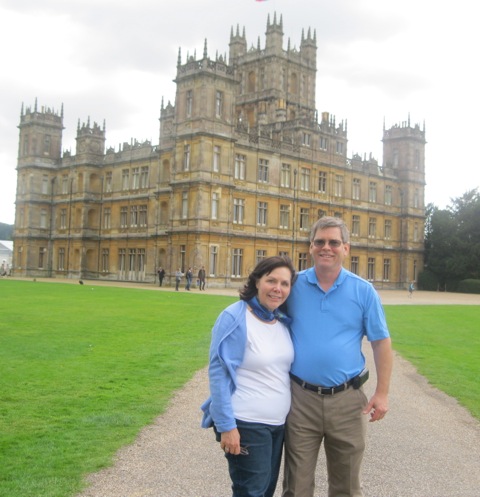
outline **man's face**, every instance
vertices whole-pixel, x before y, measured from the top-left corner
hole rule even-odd
[[[343,262],[349,251],[349,244],[342,242],[341,232],[340,228],[335,227],[331,227],[316,231],[314,238],[310,245],[310,255],[312,256],[316,269],[323,271],[329,271],[340,270],[343,264]]]

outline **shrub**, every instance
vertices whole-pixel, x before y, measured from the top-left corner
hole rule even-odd
[[[457,291],[461,293],[465,293],[480,294],[480,280],[478,279],[466,279],[461,281],[460,281],[458,285]]]

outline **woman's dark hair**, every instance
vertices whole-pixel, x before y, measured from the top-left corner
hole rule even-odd
[[[256,296],[258,292],[256,284],[261,277],[267,274],[267,275],[277,268],[285,267],[291,271],[291,286],[294,283],[296,274],[293,264],[289,257],[285,256],[271,256],[260,261],[249,275],[247,282],[239,292],[241,300],[247,301]]]

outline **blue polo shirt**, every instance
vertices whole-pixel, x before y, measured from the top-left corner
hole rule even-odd
[[[375,289],[370,283],[343,268],[332,287],[326,292],[319,286],[314,268],[300,272],[287,301],[287,313],[293,320],[290,326],[295,352],[295,358],[291,369],[292,373],[307,382],[328,387],[339,385],[359,374],[365,366],[365,358],[361,349],[363,337],[370,341],[388,338],[389,334],[382,305]]]

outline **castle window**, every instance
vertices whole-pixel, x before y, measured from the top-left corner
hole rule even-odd
[[[419,169],[420,167],[420,152],[417,148],[414,152],[414,165],[415,169]]]
[[[318,192],[321,193],[326,193],[327,189],[327,173],[323,171],[319,171],[318,182]]]
[[[126,228],[127,226],[128,207],[126,206],[122,206],[120,209],[120,227],[122,228]]]
[[[139,273],[144,273],[145,269],[145,249],[143,248],[139,249],[138,250],[137,264]]]
[[[219,203],[219,195],[217,192],[213,192],[212,194],[211,207],[211,219],[217,219],[218,217]]]
[[[102,248],[102,272],[109,272],[109,250],[108,248],[104,248],[103,250]]]
[[[414,208],[419,208],[419,191],[420,190],[416,189],[414,191],[414,198],[413,196],[414,204]]]
[[[355,200],[360,200],[361,194],[361,180],[358,178],[353,178],[352,191],[352,198]]]
[[[243,224],[244,220],[245,199],[234,198],[233,213],[233,223],[236,224]]]
[[[372,202],[376,202],[377,200],[377,184],[374,182],[370,182],[369,185],[369,201]]]
[[[48,184],[49,182],[48,177],[47,175],[43,175],[42,180],[41,193],[44,194],[48,194]]]
[[[350,271],[355,274],[358,275],[359,267],[359,260],[358,256],[352,256],[351,258]]]
[[[144,227],[148,226],[147,225],[147,205],[140,205],[139,210],[139,226]]]
[[[133,227],[137,227],[138,225],[138,206],[134,205],[132,205],[130,209],[130,226]]]
[[[310,189],[310,169],[308,168],[301,168],[300,187],[301,191],[309,191]]]
[[[184,148],[183,168],[183,171],[189,171],[190,167],[190,145],[185,143]]]
[[[396,168],[399,166],[399,153],[398,149],[394,149],[393,152],[393,167]]]
[[[291,175],[291,168],[290,164],[284,163],[282,163],[281,170],[281,180],[280,185],[283,187],[289,188],[290,187],[291,179],[290,181]]]
[[[62,178],[61,189],[61,193],[64,194],[68,194],[68,175],[63,175]]]
[[[353,215],[352,218],[352,224],[351,235],[357,237],[360,235],[360,216],[358,215]]]
[[[50,155],[51,141],[51,136],[49,135],[45,135],[44,138],[44,149],[43,151],[44,155]]]
[[[214,146],[213,157],[213,170],[214,172],[218,172],[221,170],[220,169],[221,147],[217,146]]]
[[[45,261],[45,257],[47,249],[44,247],[40,247],[39,250],[39,255],[38,268],[42,269],[43,267],[44,269]]]
[[[65,248],[59,248],[58,251],[58,256],[57,269],[61,271],[65,270]]]
[[[25,135],[23,141],[23,153],[24,155],[28,155],[29,151],[29,136],[27,135]]]
[[[127,169],[123,169],[122,172],[122,190],[124,190],[124,191],[129,189],[129,170]]]
[[[419,240],[419,227],[418,223],[414,223],[413,241],[418,242]]]
[[[343,195],[343,176],[339,175],[336,175],[335,177],[334,190],[334,196],[338,197],[342,197]]]
[[[181,245],[180,248],[180,267],[182,272],[185,272],[186,264],[186,247],[185,245]]]
[[[138,167],[134,167],[132,171],[132,189],[139,189],[140,181],[140,171]]]
[[[344,143],[339,141],[337,141],[336,144],[336,153],[339,154],[343,154],[344,152]]]
[[[303,133],[302,144],[305,146],[310,147],[311,143],[311,135],[308,133]]]
[[[375,279],[375,259],[370,257],[369,256],[367,263],[367,280],[370,281],[374,281]]]
[[[264,159],[259,159],[258,172],[258,182],[264,183],[268,183],[269,179],[269,161]]]
[[[300,211],[300,230],[301,230],[305,231],[310,229],[309,216],[309,212],[308,208],[301,208]]]
[[[385,239],[390,240],[392,236],[392,221],[387,219],[387,220],[384,221],[384,237]]]
[[[41,209],[40,214],[40,228],[47,228],[47,213],[46,209]]]
[[[326,137],[321,136],[319,140],[319,148],[322,150],[327,150],[328,145],[328,141]]]
[[[265,250],[256,250],[256,264],[257,264],[263,260],[267,257],[267,251]]]
[[[66,229],[67,225],[67,210],[66,208],[62,208],[60,212],[60,229]]]
[[[192,113],[193,103],[193,92],[192,90],[188,90],[186,93],[186,117],[191,117]]]
[[[386,185],[385,188],[385,205],[392,205],[393,195],[393,189],[391,185]]]
[[[141,168],[140,179],[140,188],[143,189],[148,187],[148,182],[149,168],[148,166],[144,166]]]
[[[185,219],[188,217],[188,192],[184,191],[186,192],[182,192],[182,218]]]
[[[256,80],[256,76],[254,71],[250,71],[248,75],[248,87],[247,91],[250,92],[255,92]]]
[[[113,186],[113,174],[111,171],[107,171],[105,175],[105,192],[110,193],[112,192]]]
[[[118,269],[121,276],[124,277],[126,268],[126,249],[122,248],[118,250]]]
[[[390,279],[391,260],[389,259],[384,259],[383,274],[383,281],[388,282]]]
[[[241,154],[236,154],[235,156],[234,173],[234,178],[237,179],[244,180],[245,178],[246,162],[246,156]]]
[[[217,90],[215,96],[215,113],[216,117],[222,117],[223,111],[223,92]]]
[[[258,202],[257,209],[257,225],[264,226],[268,225],[267,224],[267,210],[268,206],[267,202]]]
[[[377,222],[376,218],[369,218],[368,235],[369,238],[375,238],[376,236],[376,232]]]
[[[306,253],[299,253],[298,256],[298,271],[301,271],[307,269],[308,253],[304,252]]]
[[[280,220],[279,227],[282,229],[287,229],[289,228],[290,220],[290,206],[288,205],[280,205]]]
[[[103,228],[106,229],[110,229],[111,227],[111,208],[109,207],[105,207],[103,213]]]
[[[238,248],[234,248],[232,252],[232,277],[241,277],[242,275],[243,259],[243,249]]]
[[[216,276],[217,272],[218,258],[218,246],[214,245],[213,245],[211,246],[210,247],[210,259],[209,257],[210,263],[210,267],[209,272],[210,276]]]

